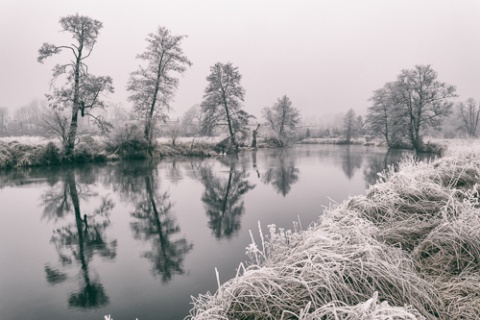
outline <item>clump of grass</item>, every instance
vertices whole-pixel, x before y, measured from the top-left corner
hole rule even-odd
[[[0,142],[0,169],[5,169],[10,168],[13,164],[13,158],[12,154],[8,151],[7,146],[6,144]]]
[[[448,276],[432,277],[432,282],[439,293],[445,307],[442,311],[442,319],[454,320],[479,319],[480,301],[479,293],[480,291],[480,275],[477,273],[465,273],[454,277]]]
[[[418,276],[413,263],[403,251],[397,248],[385,245],[375,240],[370,234],[376,230],[372,223],[359,219],[353,212],[342,219],[339,213],[347,209],[342,205],[318,224],[305,231],[289,235],[283,243],[278,235],[272,237],[263,250],[250,247],[250,254],[257,254],[264,258],[263,263],[251,265],[235,278],[222,285],[215,295],[208,299],[204,298],[194,302],[193,319],[206,319],[212,316],[239,319],[277,319],[286,318],[302,309],[310,313],[332,303],[340,303],[346,305],[355,305],[366,301],[377,291],[379,298],[396,306],[411,305],[417,309],[428,319],[433,319],[439,311],[438,307],[441,303],[432,285]],[[361,227],[365,227],[366,233],[361,232]]]
[[[446,222],[432,230],[425,238],[415,249],[413,253],[413,257],[422,273],[437,275],[441,274],[454,275],[458,275],[465,272],[480,272],[480,239],[479,220],[475,223],[458,220],[460,221]]]
[[[437,154],[438,155],[442,155],[446,152],[447,148],[448,147],[444,144],[436,143],[428,141],[428,142],[423,145],[421,149],[421,152]]]
[[[380,302],[378,298],[378,294],[374,293],[373,297],[364,302],[354,306],[350,306],[340,303],[331,303],[321,307],[310,313],[306,312],[302,310],[297,317],[302,320],[315,320],[319,319],[326,320],[336,320],[340,319],[345,320],[424,320],[425,318],[415,309],[410,306],[398,307],[390,306],[387,301]]]

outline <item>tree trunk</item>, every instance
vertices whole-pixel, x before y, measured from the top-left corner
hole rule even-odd
[[[229,199],[231,186],[232,176],[234,169],[232,166],[230,169],[228,181],[226,190],[225,195],[222,201],[222,210],[221,208],[222,220],[227,210],[228,201]]]
[[[258,130],[260,126],[260,124],[257,124],[257,128],[253,130],[252,135],[252,142],[251,147],[256,149],[257,147],[257,136]]]
[[[159,63],[157,72],[157,76],[155,86],[155,90],[152,99],[152,101],[149,112],[147,116],[145,127],[144,136],[148,144],[148,153],[151,157],[153,154],[153,145],[152,141],[153,135],[153,115],[157,100],[157,97],[161,80],[162,72],[162,65],[164,53],[162,53]]]
[[[156,228],[158,233],[162,251],[162,255],[165,261],[167,261],[167,254],[165,250],[167,244],[167,240],[166,238],[167,234],[164,235],[162,224],[160,220],[161,218],[158,211],[154,196],[153,179],[150,175],[145,177],[145,182],[148,198],[152,207],[153,212],[153,216]]]
[[[66,143],[64,147],[65,151],[65,160],[68,162],[72,162],[74,157],[74,150],[76,137],[77,127],[78,112],[80,109],[80,94],[79,90],[80,82],[80,67],[82,56],[83,43],[80,44],[77,57],[75,65],[74,78],[74,87],[73,104],[71,121],[68,135]]]
[[[224,100],[223,102],[226,113],[227,118],[227,122],[229,130],[231,140],[232,144],[235,148],[235,149],[238,153],[238,145],[235,139],[235,134],[234,134],[231,122],[228,106],[226,101],[224,97],[223,101]]]
[[[78,124],[77,122],[78,118],[78,112],[79,108],[77,103],[77,105],[74,104],[74,106],[72,110],[72,114],[71,121],[66,143],[64,147],[65,151],[65,160],[68,162],[72,162],[74,158],[74,149],[75,145],[76,135]]]

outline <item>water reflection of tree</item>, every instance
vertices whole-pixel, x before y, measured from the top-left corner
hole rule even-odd
[[[188,243],[185,238],[173,240],[171,238],[174,234],[178,233],[180,229],[171,213],[173,204],[169,199],[170,196],[168,192],[158,192],[158,184],[156,181],[156,175],[152,166],[145,167],[144,175],[138,178],[138,182],[143,184],[144,188],[141,193],[137,195],[136,199],[135,210],[132,215],[136,220],[130,224],[136,238],[151,243],[151,250],[142,255],[152,262],[153,266],[152,270],[154,275],[160,275],[163,282],[168,282],[176,274],[184,274],[183,261],[186,254],[192,249],[193,245]]]
[[[245,170],[236,171],[237,161],[233,158],[229,158],[228,160],[224,160],[229,166],[228,178],[219,177],[215,175],[211,167],[202,167],[200,170],[200,181],[205,185],[205,190],[202,199],[205,205],[207,214],[210,220],[208,224],[216,238],[230,238],[234,233],[240,229],[240,219],[245,209],[244,206],[243,197],[247,192],[255,187],[247,180],[248,176]]]
[[[342,160],[341,158],[342,164],[342,169],[345,174],[350,181],[353,177],[356,171],[361,168],[363,160],[363,154],[357,151],[352,152],[350,146],[346,146],[345,152],[342,156]]]
[[[277,192],[281,194],[285,197],[290,191],[293,184],[297,182],[299,177],[299,169],[295,167],[294,158],[288,156],[288,151],[283,150],[273,152],[273,159],[275,159],[275,162],[270,164],[270,166],[262,176],[262,182],[266,184],[270,184],[274,187]]]
[[[105,197],[101,198],[101,203],[93,212],[81,214],[80,201],[98,195],[77,183],[75,174],[72,169],[68,169],[65,173],[59,188],[53,188],[42,196],[44,207],[44,215],[52,220],[65,219],[73,210],[75,221],[54,230],[51,241],[55,246],[61,265],[57,270],[49,265],[45,266],[46,279],[52,285],[60,283],[67,279],[66,273],[63,269],[73,265],[80,265],[80,288],[76,291],[71,293],[68,299],[69,306],[76,308],[89,309],[106,305],[109,301],[104,288],[95,273],[90,270],[89,264],[95,254],[107,259],[113,259],[116,255],[116,241],[107,242],[105,232],[110,224],[109,215],[114,205],[113,201]]]
[[[166,172],[166,176],[173,184],[177,184],[179,181],[183,179],[183,175],[182,171],[178,165],[176,160],[174,159],[169,163],[168,164]]]

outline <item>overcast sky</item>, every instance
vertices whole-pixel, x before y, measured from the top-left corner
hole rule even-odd
[[[138,0],[134,1],[116,0],[0,0],[0,104],[11,109],[27,104],[34,98],[42,98],[49,90],[49,82],[53,65],[71,57],[67,51],[41,65],[36,60],[38,50],[44,41],[59,45],[71,43],[70,35],[62,32],[58,22],[61,17],[77,13],[102,21],[104,26],[92,54],[88,59],[89,71],[96,75],[111,75],[116,92],[109,97],[110,101],[128,106],[126,86],[129,73],[136,69],[139,62],[134,57],[146,47],[145,37],[159,26],[167,27],[174,34],[188,35],[181,46],[194,65],[181,77],[173,108],[172,117],[179,116],[191,106],[201,102],[209,69],[216,62],[233,62],[243,76],[242,84],[246,90],[245,109],[258,116],[262,107],[271,106],[280,96],[287,95],[307,120],[352,109],[363,114],[369,105],[368,99],[374,90],[395,79],[401,69],[411,68],[418,64],[431,64],[439,74],[439,80],[455,85],[462,101],[470,97],[480,100],[480,0],[355,0],[351,1],[261,0]]]

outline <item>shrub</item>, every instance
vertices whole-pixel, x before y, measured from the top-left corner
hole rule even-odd
[[[105,142],[105,148],[107,152],[113,154],[117,154],[120,158],[127,159],[143,159],[147,158],[148,150],[148,143],[143,137],[139,129],[135,126],[126,126],[123,128],[118,129],[110,135],[107,138]]]
[[[23,152],[19,154],[17,159],[16,162],[16,166],[19,167],[28,167],[42,165],[43,163],[42,158],[43,160],[43,147],[39,146],[31,146],[33,147],[28,147],[21,151],[23,151]]]
[[[60,152],[58,147],[52,142],[48,142],[44,149],[43,148],[42,162],[48,165],[57,164],[60,162],[61,158]]]
[[[10,168],[13,164],[13,158],[11,153],[5,148],[2,147],[4,146],[0,146],[0,169],[5,169]]]
[[[95,155],[95,151],[93,147],[85,142],[81,142],[75,147],[74,152],[74,158],[76,162],[80,162],[80,163],[93,161]]]

